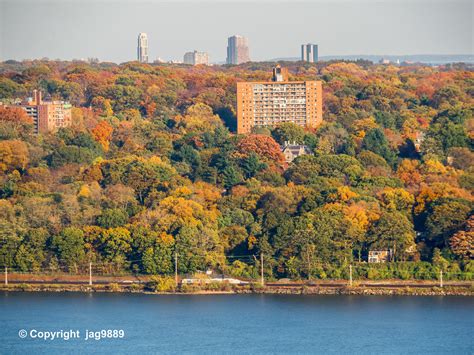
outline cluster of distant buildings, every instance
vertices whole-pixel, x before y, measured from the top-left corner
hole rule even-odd
[[[268,81],[250,82],[237,82],[237,134],[249,134],[257,127],[274,127],[285,122],[291,122],[303,127],[316,128],[322,123],[322,81],[289,81],[288,70],[277,65],[273,70],[272,78]],[[247,38],[239,35],[235,35],[228,38],[226,63],[236,65],[250,61],[249,43]],[[301,144],[286,142],[281,149],[288,163],[298,156],[311,153],[307,147]],[[196,51],[184,53],[183,63],[191,65],[209,65],[209,55],[205,52]],[[301,44],[301,61],[313,63],[318,62],[318,44]],[[148,63],[148,38],[146,34],[141,32],[138,36],[137,55],[138,62]]]
[[[400,60],[397,59],[395,62],[393,62],[389,59],[385,58],[381,58],[378,63],[381,64],[386,65],[393,64],[400,65]]]
[[[226,64],[236,65],[252,61],[250,58],[249,44],[247,38],[239,35],[235,35],[228,38]],[[208,53],[195,50],[191,52],[187,52],[184,54],[182,63],[190,65],[209,65],[210,62]],[[146,33],[139,33],[137,47],[137,60],[142,63],[149,63],[148,44],[148,37]],[[314,44],[303,44],[301,47],[301,60],[304,61],[313,63],[318,62],[318,45]],[[162,59],[157,59],[157,62],[162,62]]]
[[[277,65],[273,70],[272,78],[268,81],[252,82],[237,82],[237,134],[250,134],[254,128],[263,127],[274,127],[285,122],[291,122],[303,127],[316,128],[322,123],[322,81],[289,81],[288,70]],[[235,35],[228,38],[226,63],[236,65],[250,61],[249,46],[248,39],[239,35]],[[287,161],[291,161],[298,156],[311,153],[307,147],[294,143],[287,142],[282,149]],[[195,50],[184,54],[183,63],[191,65],[209,65],[209,54]],[[309,43],[301,45],[301,60],[307,62],[318,62],[318,45]],[[138,62],[148,63],[148,39],[146,33],[140,33],[138,37],[137,56]]]
[[[405,60],[401,62],[400,59],[398,59],[392,60],[388,58],[383,57],[377,62],[380,64],[385,65],[389,65],[404,66],[416,64],[414,61]]]
[[[274,127],[286,122],[291,122],[303,127],[316,128],[322,123],[322,82],[313,80],[305,81],[289,81],[288,70],[278,65],[273,68],[272,79],[265,81],[237,82],[237,134],[250,134],[255,128],[264,127]],[[43,100],[41,91],[33,90],[33,96],[14,103],[10,106],[20,107],[33,119],[36,134],[57,130],[62,127],[67,127],[71,125],[71,104],[63,101]],[[288,153],[287,160],[292,161],[296,156],[307,153],[306,147],[296,147],[296,143],[292,145],[288,144]],[[198,52],[190,52],[188,61],[203,60],[207,59],[199,56]],[[240,58],[239,53],[229,48],[229,57]],[[146,55],[147,51],[139,51],[139,54]]]
[[[285,122],[292,122],[303,127],[316,128],[322,123],[322,81],[290,81],[288,77],[288,70],[277,65],[273,70],[272,80],[255,82],[237,82],[237,134],[250,134],[254,128],[263,127],[274,127]],[[43,100],[41,92],[34,89],[33,96],[19,102],[15,102],[15,106],[22,108],[33,120],[36,133],[42,133],[56,130],[62,127],[67,127],[71,125],[71,104],[63,101]],[[248,39],[237,35],[228,38],[227,53],[227,64],[240,64],[250,61]],[[209,65],[209,55],[204,52],[195,51],[184,54],[184,63],[191,65]],[[145,63],[149,61],[148,40],[146,33],[140,33],[138,37],[137,56],[139,61]],[[301,60],[309,62],[318,62],[318,46],[313,44],[303,44],[301,48]],[[306,147],[300,147],[296,144],[287,144],[287,160],[292,161],[296,156],[308,153]]]

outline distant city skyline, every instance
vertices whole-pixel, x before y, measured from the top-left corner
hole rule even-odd
[[[214,63],[226,62],[227,38],[235,34],[240,34],[248,39],[252,60],[258,61],[276,58],[299,57],[302,43],[317,43],[319,47],[319,56],[358,55],[473,54],[473,4],[466,0],[450,0],[429,2],[425,0],[403,1],[388,0],[300,1],[288,3],[280,1],[270,2],[261,0],[237,2],[189,1],[167,2],[149,0],[145,2],[125,0],[93,2],[89,0],[80,1],[38,0],[0,0],[0,60],[12,59],[16,60],[48,58],[66,60],[95,57],[102,61],[125,62],[137,59],[137,34],[143,32],[148,34],[148,61],[152,62],[160,57],[167,61],[181,59],[188,48],[197,48],[208,53]],[[268,16],[270,9],[273,16]]]

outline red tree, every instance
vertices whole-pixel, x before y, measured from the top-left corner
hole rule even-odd
[[[256,134],[252,134],[247,136],[240,140],[237,146],[239,155],[243,157],[246,157],[252,152],[256,153],[261,159],[269,163],[273,163],[279,166],[283,166],[285,163],[285,159],[277,142],[272,138],[268,136]]]

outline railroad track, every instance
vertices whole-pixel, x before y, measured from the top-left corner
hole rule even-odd
[[[49,281],[31,280],[9,280],[8,283],[11,284],[46,284],[69,285],[89,285],[89,281],[71,281],[53,280]],[[108,285],[112,283],[117,284],[127,285],[136,284],[147,283],[144,281],[114,281],[94,280],[92,285]]]

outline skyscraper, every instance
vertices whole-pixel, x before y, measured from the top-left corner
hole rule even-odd
[[[273,127],[285,122],[292,122],[301,126],[316,128],[322,123],[322,81],[289,81],[288,72],[285,68],[278,66],[273,69],[272,81],[248,82],[237,82],[237,133],[242,134],[252,133],[252,127]]]
[[[304,61],[314,63],[318,62],[318,45],[314,44],[305,44],[301,45],[301,60]]]
[[[248,39],[242,36],[236,35],[228,38],[227,55],[226,64],[239,64],[251,61],[250,60],[248,43]]]
[[[137,60],[142,63],[148,63],[148,43],[147,34],[145,33],[139,33],[138,37],[137,52]]]
[[[197,65],[203,64],[204,65],[209,65],[209,57],[207,53],[205,52],[199,52],[195,50],[196,51],[184,53],[184,56],[183,61],[184,59],[184,64]]]

